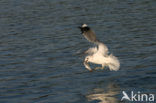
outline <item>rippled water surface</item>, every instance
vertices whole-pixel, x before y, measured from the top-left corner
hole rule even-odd
[[[130,91],[145,93],[152,93],[156,95],[156,0],[0,0],[0,103],[120,103],[123,90],[130,94]],[[85,39],[78,28],[82,23],[87,23],[96,33],[98,38],[107,45],[111,53],[112,53],[118,57],[121,63],[121,67],[119,71],[115,72],[107,69],[90,72],[85,69],[83,63],[84,56],[83,52],[92,45]]]

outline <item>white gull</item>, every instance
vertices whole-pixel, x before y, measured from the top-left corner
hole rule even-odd
[[[96,46],[88,49],[85,53],[88,54],[85,58],[84,63],[85,68],[89,70],[90,71],[94,70],[92,69],[91,68],[88,63],[91,63],[103,65],[101,67],[97,67],[93,69],[95,70],[100,69],[104,69],[106,66],[109,67],[110,70],[112,71],[112,70],[116,71],[119,70],[120,64],[120,63],[117,57],[116,57],[112,54],[108,54],[108,49],[106,45],[98,40],[97,39],[95,34],[93,30],[91,30],[89,26],[86,24],[84,24],[80,27],[78,28],[80,28],[82,33],[84,36],[88,41],[93,43],[97,45]]]

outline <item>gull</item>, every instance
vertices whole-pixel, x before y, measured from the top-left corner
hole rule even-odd
[[[105,67],[109,67],[109,68],[112,72],[112,70],[116,71],[119,70],[120,64],[120,63],[117,57],[116,58],[113,54],[109,54],[108,52],[108,49],[106,45],[98,40],[96,37],[95,32],[86,24],[84,24],[80,27],[79,27],[84,37],[90,42],[96,45],[95,47],[92,47],[88,49],[85,53],[88,54],[85,58],[84,60],[84,64],[85,68],[89,70],[90,71],[96,70],[99,69],[104,69]],[[90,65],[87,63],[91,63],[103,65],[101,67],[97,67],[93,69],[91,69]]]

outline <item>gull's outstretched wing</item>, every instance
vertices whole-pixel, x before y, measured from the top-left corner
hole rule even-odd
[[[94,43],[95,42],[97,41],[95,33],[91,30],[88,31],[83,33],[84,37],[89,41]]]
[[[84,24],[80,27],[78,28],[80,28],[82,33],[87,40],[91,42],[96,44],[98,47],[97,49],[97,47],[91,48],[86,51],[86,53],[91,54],[93,54],[97,52],[103,55],[107,55],[108,54],[108,50],[107,46],[103,44],[103,43],[98,40],[97,39],[95,34],[94,31],[91,30],[90,27],[85,24]]]
[[[84,52],[87,54],[91,55],[97,52],[97,47],[94,47],[90,48],[86,51]]]
[[[101,42],[97,42],[98,48],[98,52],[96,53],[99,53],[105,56],[106,55],[108,54],[108,49],[106,45]]]
[[[95,34],[93,30],[89,29],[91,28],[89,27],[85,24],[84,24],[80,27],[78,28],[80,28],[82,33],[87,40],[93,43],[96,43],[94,42],[98,41]]]

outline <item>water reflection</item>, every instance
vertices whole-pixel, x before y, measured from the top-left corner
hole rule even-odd
[[[120,101],[115,97],[118,93],[119,95],[119,87],[114,84],[109,84],[105,89],[99,88],[93,89],[93,93],[90,94],[86,96],[87,100],[90,101],[98,100],[99,102],[97,103],[117,103]],[[108,90],[105,90],[106,89]]]

